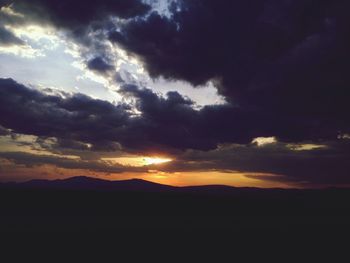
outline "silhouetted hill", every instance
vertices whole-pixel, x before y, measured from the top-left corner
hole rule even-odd
[[[222,185],[214,185],[192,186],[178,187],[155,183],[140,179],[136,179],[112,181],[102,179],[83,176],[78,176],[65,179],[49,180],[37,180],[37,179],[19,183],[6,183],[0,184],[0,188],[34,189],[79,190],[102,191],[117,191],[156,192],[174,192],[181,193],[204,194],[230,195],[245,192],[251,193],[265,191],[267,190],[256,188],[240,188]],[[273,191],[271,188],[269,191]]]
[[[175,192],[182,193],[205,194],[234,194],[246,192],[252,193],[256,192],[288,191],[292,190],[280,189],[270,189],[250,188],[246,187],[240,188],[222,185],[214,185],[192,186],[178,187],[161,184],[156,183],[140,179],[121,180],[113,181],[83,176],[78,176],[65,179],[49,180],[37,180],[37,179],[19,183],[0,183],[0,188],[9,188],[32,189],[50,189],[73,190],[82,190],[105,191],[130,191],[153,192]]]
[[[0,183],[0,188],[4,189],[8,188],[9,189],[15,188],[20,189],[45,189],[68,190],[78,190],[101,191],[118,191],[149,192],[162,192],[200,194],[223,195],[261,194],[265,195],[272,194],[299,194],[317,192],[334,192],[349,191],[345,188],[309,189],[292,189],[270,188],[271,189],[248,187],[235,187],[223,185],[214,185],[192,186],[177,187],[173,186],[156,183],[140,179],[118,180],[113,181],[90,177],[84,176],[78,176],[65,179],[47,180],[38,180],[38,179],[17,183],[12,182],[6,183]]]
[[[53,180],[32,180],[27,182],[19,183],[15,183],[5,184],[8,186],[19,188],[33,188],[48,189],[83,190],[106,191],[162,191],[174,189],[174,187],[154,183],[139,179],[135,179],[118,181],[110,181],[96,178],[81,176],[76,177],[72,177],[67,179]]]
[[[238,231],[243,231],[255,229],[288,229],[313,228],[318,231],[350,228],[350,190],[336,188],[313,190],[240,188],[217,185],[186,187],[174,187],[136,179],[123,181],[109,181],[86,177],[74,177],[69,179],[59,180],[34,180],[22,183],[12,183],[0,184],[0,231],[64,231],[81,230],[86,231],[103,229],[109,231],[114,229],[142,227],[163,228],[174,227],[197,228],[222,228]]]

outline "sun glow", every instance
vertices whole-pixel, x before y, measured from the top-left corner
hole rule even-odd
[[[168,158],[151,157],[146,157],[142,159],[144,160],[143,161],[145,165],[150,165],[161,164],[169,162],[173,161],[172,160]]]
[[[142,156],[136,157],[138,156],[134,156],[129,157],[125,157],[109,158],[102,158],[103,161],[106,161],[119,164],[121,165],[135,167],[141,167],[145,166],[161,164],[166,163],[173,161],[172,159],[163,157],[164,158],[158,157],[152,157]]]

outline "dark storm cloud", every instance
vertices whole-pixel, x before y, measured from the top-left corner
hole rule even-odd
[[[148,169],[158,169],[171,172],[184,171],[239,171],[256,178],[312,185],[350,184],[348,157],[350,153],[350,142],[345,135],[334,141],[322,142],[327,147],[307,150],[283,143],[276,143],[260,146],[250,143],[251,138],[266,131],[256,130],[257,117],[230,105],[207,106],[198,111],[192,108],[193,102],[175,92],[168,93],[166,97],[159,97],[150,90],[131,85],[124,85],[121,90],[121,94],[135,98],[137,108],[142,114],[136,116],[128,105],[116,105],[79,94],[59,96],[48,95],[21,85],[10,79],[1,79],[0,84],[0,123],[4,135],[8,135],[7,129],[12,129],[12,132],[40,136],[38,144],[45,146],[45,138],[54,137],[54,142],[43,148],[52,152],[61,153],[70,149],[75,152],[104,151],[113,151],[117,153],[123,150],[140,154],[165,152],[174,154],[176,160],[163,166],[148,167]],[[124,167],[110,168],[108,164],[94,161],[78,160],[48,156],[43,157],[17,153],[2,153],[0,157],[26,165],[52,164],[62,168],[79,169],[86,169],[103,172],[132,171]],[[223,145],[216,149],[219,143],[240,141],[241,144]],[[255,176],[254,173],[274,174],[279,176]],[[235,122],[227,122],[227,116],[234,118]]]
[[[0,92],[1,96],[0,101],[0,119],[2,124],[6,127],[12,127],[14,131],[18,133],[61,138],[89,142],[109,143],[112,132],[118,133],[123,130],[123,126],[127,123],[129,118],[124,105],[115,106],[107,102],[99,100],[95,100],[89,97],[79,94],[65,98],[58,96],[50,96],[28,88],[15,82],[10,79],[2,79],[0,82]]]
[[[58,144],[70,145],[77,148],[76,142],[89,143],[94,150],[120,150],[121,147],[135,151],[159,153],[174,150],[199,149],[204,150],[215,149],[218,143],[235,140],[242,142],[249,142],[254,131],[243,133],[241,129],[236,129],[236,123],[226,122],[226,116],[231,113],[237,120],[240,126],[247,129],[255,122],[248,119],[249,115],[235,110],[231,105],[208,106],[199,111],[194,110],[192,106],[193,102],[175,92],[169,92],[166,98],[160,97],[148,89],[144,89],[131,85],[124,85],[121,90],[122,94],[135,98],[137,108],[143,114],[135,115],[129,105],[122,104],[114,105],[108,102],[91,98],[81,94],[70,95],[65,93],[61,96],[47,95],[36,90],[30,89],[10,79],[0,79],[0,124],[16,133],[34,135],[42,137],[53,137],[61,139]]]
[[[193,109],[193,102],[187,98],[182,97],[178,92],[167,92],[167,98],[158,97],[155,93],[148,89],[141,89],[134,85],[125,85],[120,90],[121,94],[129,95],[137,99],[136,105],[139,111],[142,112],[142,122],[148,123],[145,127],[150,140],[177,149],[185,150],[189,148],[194,149],[206,150],[215,149],[218,143],[230,142],[249,143],[255,136],[254,124],[256,120],[252,119],[256,117],[247,112],[242,112],[241,110],[230,105],[219,105],[205,106],[201,110],[197,111]],[[226,120],[229,115],[231,121]]]
[[[170,18],[154,13],[144,17],[150,8],[139,1],[106,0],[98,1],[45,1],[39,0],[29,1],[16,0],[0,2],[14,3],[13,9],[27,14],[26,18],[50,20],[54,25],[73,31],[74,38],[80,45],[88,45],[96,59],[88,61],[88,68],[104,74],[107,70],[112,69],[110,62],[103,59],[109,57],[103,42],[104,32],[93,34],[95,40],[91,41],[89,31],[100,28],[110,31],[110,39],[118,44],[144,62],[150,74],[155,77],[161,75],[171,79],[184,79],[195,85],[202,84],[211,79],[216,79],[220,91],[233,106],[205,108],[202,116],[216,117],[207,121],[212,121],[220,127],[215,131],[201,131],[204,125],[202,120],[195,121],[199,128],[193,128],[194,124],[190,122],[191,128],[185,128],[193,133],[208,133],[206,148],[211,148],[218,142],[224,141],[242,143],[259,136],[275,136],[284,141],[298,141],[336,138],[339,132],[348,133],[350,129],[348,118],[350,107],[348,102],[350,78],[347,70],[349,66],[349,18],[346,11],[350,5],[347,1],[277,0],[263,0],[213,1],[207,0],[179,1],[171,7],[172,14]],[[111,29],[113,25],[105,19],[108,14],[124,18],[134,18],[116,31]],[[221,114],[225,115],[225,124]]]
[[[144,14],[149,10],[149,6],[144,4],[138,0],[92,0],[88,1],[78,0],[73,1],[61,0],[33,0],[29,1],[25,0],[7,0],[0,2],[0,5],[11,4],[15,10],[28,15],[34,19],[39,20],[44,19],[50,21],[56,26],[71,29],[75,29],[79,27],[84,27],[96,20],[104,19],[109,15],[114,15],[123,18],[128,18]]]
[[[58,96],[48,95],[21,85],[10,79],[0,79],[0,125],[12,129],[17,133],[34,135],[42,137],[53,137],[74,141],[92,144],[92,148],[98,150],[117,150],[121,147],[131,150],[157,153],[172,150],[184,150],[188,149],[207,150],[215,149],[219,143],[234,143],[245,144],[250,143],[253,138],[272,135],[271,127],[275,127],[276,119],[266,114],[253,111],[244,111],[240,108],[229,104],[206,106],[199,110],[193,109],[193,102],[176,92],[169,92],[166,97],[160,97],[150,90],[141,88],[134,85],[123,85],[120,91],[125,96],[129,96],[136,99],[136,106],[142,115],[135,115],[129,105],[122,104],[114,105],[106,101],[99,100],[80,94]],[[298,122],[292,122],[288,120],[280,120],[284,125],[279,129],[282,133],[284,129],[312,136],[319,133],[317,125],[307,123],[303,126],[297,126]],[[278,126],[274,131],[279,130]]]
[[[26,43],[20,39],[13,34],[13,33],[9,31],[5,28],[1,26],[0,27],[0,46],[4,46],[19,45],[23,45]]]
[[[107,62],[106,61],[106,60],[100,57],[97,57],[93,59],[89,61],[88,61],[87,65],[90,70],[93,70],[102,73],[106,73],[106,72],[114,69],[114,67]]]
[[[297,141],[336,138],[338,131],[349,132],[350,126],[348,119],[350,112],[348,100],[350,93],[350,81],[348,70],[350,66],[349,37],[350,19],[347,12],[350,6],[349,1],[275,0],[253,0],[225,1],[195,0],[193,1],[178,1],[178,5],[172,8],[173,15],[169,18],[153,13],[146,19],[134,19],[118,31],[111,32],[110,39],[138,57],[145,65],[150,74],[155,77],[162,76],[172,79],[184,79],[197,86],[214,78],[219,84],[219,90],[232,104],[238,105],[244,112],[256,112],[255,121],[261,115],[270,120],[269,135],[275,135],[286,141]],[[254,129],[266,131],[265,122],[257,122]],[[234,117],[227,116],[227,122],[234,122]],[[237,129],[242,129],[247,127],[240,128],[240,123],[236,122]],[[306,129],[298,127],[310,126]]]
[[[138,99],[137,107],[143,114],[143,119],[154,126],[160,128],[152,130],[151,134],[158,140],[164,140],[164,144],[173,146],[184,150],[187,148],[207,150],[215,149],[218,144],[228,142],[242,144],[250,143],[255,137],[266,137],[287,134],[291,132],[304,140],[312,140],[316,138],[336,138],[339,134],[339,130],[331,132],[327,130],[329,123],[320,124],[317,122],[310,122],[306,119],[298,119],[286,118],[254,109],[248,109],[230,104],[205,106],[199,111],[194,110],[191,106],[193,102],[184,98],[176,92],[169,92],[166,99],[160,98],[150,90],[146,89],[141,89],[133,85],[124,85],[121,89],[121,93],[129,94]],[[170,138],[169,134],[174,134]]]

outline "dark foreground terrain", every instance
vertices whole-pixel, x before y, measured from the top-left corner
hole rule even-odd
[[[78,177],[65,180],[49,181],[35,181],[19,184],[0,184],[0,232],[26,232],[103,231],[110,232],[128,229],[177,229],[198,230],[203,229],[222,230],[234,232],[287,232],[294,233],[309,231],[320,234],[327,233],[347,233],[350,228],[350,189],[296,190],[237,188],[218,186],[188,187],[180,188],[160,185],[140,180],[113,182],[83,177]]]

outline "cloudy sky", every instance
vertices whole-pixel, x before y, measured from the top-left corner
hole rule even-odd
[[[218,184],[260,187],[321,187],[350,185],[350,102],[350,22],[348,1],[278,0],[98,0],[85,1],[47,0],[0,0],[0,181],[24,181],[36,178],[50,179],[84,175],[113,180],[138,178],[171,185],[195,185]]]

